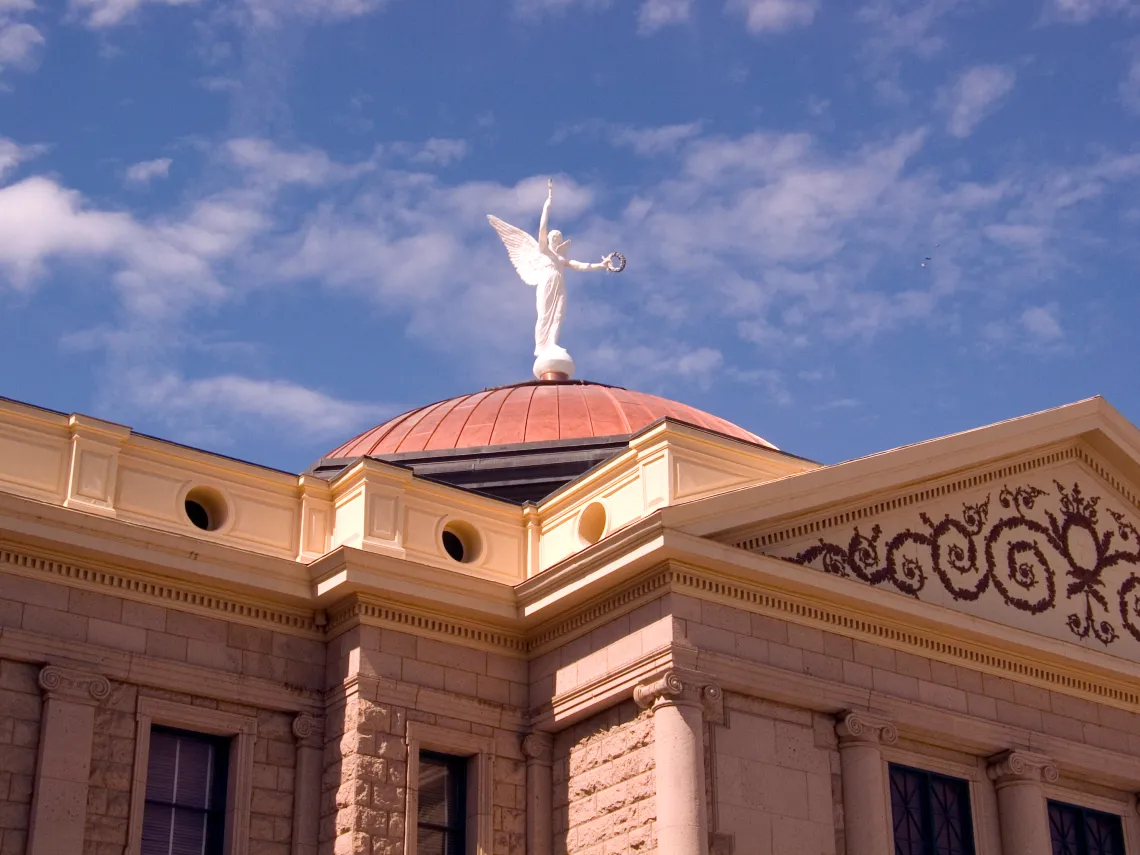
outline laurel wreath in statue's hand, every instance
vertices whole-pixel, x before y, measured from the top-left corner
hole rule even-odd
[[[620,252],[613,252],[604,259],[605,269],[609,272],[618,273],[624,270],[626,266],[626,259]]]

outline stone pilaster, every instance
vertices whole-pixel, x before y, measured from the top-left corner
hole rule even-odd
[[[551,734],[540,732],[531,732],[522,739],[522,752],[526,758],[526,852],[530,855],[550,855],[552,848],[553,783],[552,778],[553,750],[553,738]]]
[[[897,730],[889,720],[880,716],[856,711],[850,711],[842,715],[836,726],[838,738],[841,768],[846,850],[846,855],[880,855],[894,850],[888,834],[889,807],[885,794],[884,762],[881,751],[882,744],[892,744],[897,741]]]
[[[1008,750],[990,758],[988,773],[996,788],[1003,855],[1050,855],[1052,850],[1048,827],[1047,806],[1042,783],[1057,781],[1059,774],[1057,768],[1047,756],[1019,750]]]
[[[634,699],[641,708],[652,710],[654,726],[657,849],[660,855],[709,855],[709,840],[705,786],[706,776],[703,737],[703,726],[706,713],[716,714],[722,710],[722,693],[718,686],[700,676],[672,669],[657,680],[634,688]]]
[[[31,811],[27,855],[56,855],[61,852],[83,852],[95,713],[95,707],[110,695],[110,684],[103,675],[55,666],[46,666],[39,673],[38,682],[45,695],[36,778]]]
[[[291,855],[317,855],[322,775],[322,759],[324,743],[324,730],[323,719],[302,712],[293,719],[292,730],[297,744],[295,772],[292,841]]]

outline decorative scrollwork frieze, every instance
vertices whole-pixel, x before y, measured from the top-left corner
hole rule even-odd
[[[543,765],[551,765],[553,758],[553,735],[544,732],[536,731],[525,735],[521,742],[521,749],[528,763],[537,763]]]
[[[869,713],[858,711],[848,711],[841,717],[836,726],[840,747],[863,744],[867,745],[894,744],[898,738],[897,728],[888,719]]]
[[[323,724],[322,720],[307,713],[299,713],[292,721],[292,731],[299,744],[315,747],[323,747]]]
[[[719,718],[723,711],[723,695],[721,689],[714,683],[702,678],[699,674],[682,672],[676,669],[669,669],[657,680],[634,687],[634,701],[643,709],[653,709],[667,705],[689,705],[701,707],[708,716]]]
[[[1058,780],[1059,771],[1050,758],[1043,755],[1014,749],[1005,751],[992,757],[987,771],[990,778],[999,788],[1005,785],[1022,782],[1043,782],[1052,783]]]
[[[38,677],[38,684],[50,700],[64,700],[72,703],[97,704],[106,699],[110,694],[110,683],[104,676],[95,673],[49,665],[40,670]]]

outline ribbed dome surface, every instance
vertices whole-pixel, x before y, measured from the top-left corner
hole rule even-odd
[[[568,381],[564,382],[531,382],[491,389],[442,401],[405,413],[363,433],[328,454],[326,458],[346,458],[555,441],[630,435],[665,416],[751,443],[775,448],[767,441],[731,423],[690,406],[651,395],[593,383]]]

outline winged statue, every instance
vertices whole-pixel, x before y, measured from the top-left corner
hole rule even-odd
[[[536,289],[535,363],[533,369],[535,377],[541,380],[567,380],[573,375],[574,363],[568,352],[557,343],[565,313],[566,296],[564,274],[566,268],[581,271],[598,271],[620,272],[625,266],[625,258],[619,253],[611,253],[596,263],[585,263],[568,258],[566,253],[570,244],[559,230],[547,230],[553,192],[553,183],[551,179],[548,183],[548,195],[542,210],[537,239],[528,233],[492,215],[487,217],[505,245],[511,262],[522,281]]]

